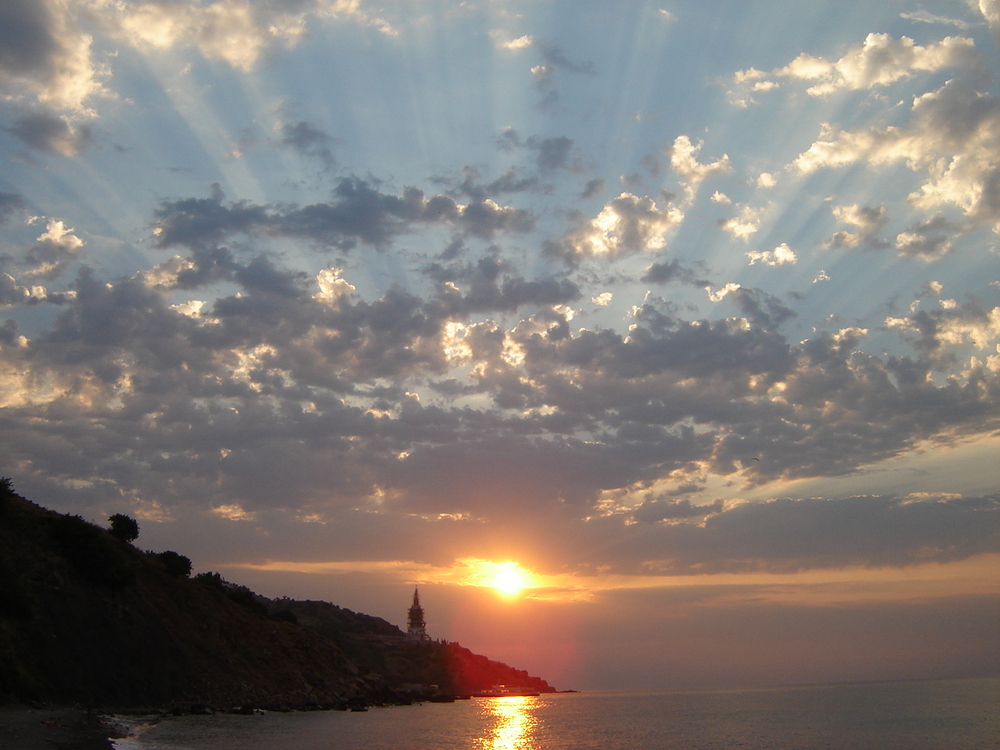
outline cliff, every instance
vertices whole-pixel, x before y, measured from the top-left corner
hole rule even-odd
[[[213,574],[188,578],[189,562],[177,553],[146,553],[82,519],[49,511],[12,493],[7,482],[0,490],[0,702],[45,702],[103,707],[186,706],[289,708],[332,707],[398,701],[400,687],[408,683],[432,683],[462,694],[496,682],[531,684],[551,692],[546,682],[467,651],[456,644],[411,644],[388,622],[321,602],[264,599]]]

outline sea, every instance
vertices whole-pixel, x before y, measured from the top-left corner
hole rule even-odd
[[[118,750],[819,750],[997,750],[1000,746],[1000,678],[872,683],[704,692],[590,692],[549,694],[536,697],[475,698],[456,702],[373,708],[365,712],[334,711],[169,717],[131,717],[132,735],[114,742]]]

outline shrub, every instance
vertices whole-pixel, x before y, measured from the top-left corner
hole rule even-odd
[[[271,617],[272,620],[280,622],[286,622],[294,624],[298,624],[298,618],[296,614],[290,610],[286,609],[282,609],[275,612]]]
[[[245,586],[232,583],[226,580],[217,572],[208,572],[195,575],[195,580],[205,585],[220,591],[233,602],[263,616],[267,616],[267,610],[266,606],[251,589]]]
[[[168,550],[154,555],[154,557],[168,574],[178,577],[186,577],[190,575],[192,568],[191,560],[187,557],[176,552]]]
[[[76,515],[61,515],[52,520],[52,535],[56,542],[63,557],[67,559],[79,573],[92,582],[114,589],[120,589],[134,580],[134,572],[122,548],[110,539],[104,531]]]
[[[220,591],[225,592],[227,583],[221,576],[219,573],[210,571],[208,572],[200,573],[196,575],[194,580],[209,587]]]
[[[12,479],[8,477],[0,477],[0,511],[5,510],[10,504],[10,499],[16,496],[12,483]]]
[[[118,513],[109,517],[110,527],[109,532],[115,537],[125,542],[132,542],[139,536],[139,526],[136,520],[125,514]]]

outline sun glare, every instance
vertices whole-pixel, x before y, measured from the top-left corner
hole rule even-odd
[[[501,595],[507,597],[515,597],[531,585],[531,578],[529,573],[520,567],[518,563],[510,561],[498,563],[487,563],[492,569],[487,573],[486,584],[491,587]]]

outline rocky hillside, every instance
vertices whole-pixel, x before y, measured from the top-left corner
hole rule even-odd
[[[461,694],[495,683],[530,684],[542,690],[553,690],[543,681],[449,643],[414,644],[406,642],[401,631],[385,621],[322,602],[270,601],[210,573],[189,579],[190,561],[176,553],[148,553],[79,518],[48,511],[16,495],[6,480],[0,490],[0,702],[40,701],[109,707],[208,705],[221,708],[244,707],[299,708],[385,703],[401,699],[401,686],[431,683]]]
[[[268,600],[260,599],[272,616],[288,618],[331,639],[364,671],[376,673],[390,686],[397,689],[403,685],[436,684],[442,692],[458,695],[466,695],[499,684],[533,687],[541,692],[554,692],[554,688],[541,678],[530,676],[527,672],[474,653],[454,642],[413,643],[406,640],[401,630],[382,619],[356,613],[323,601]]]

